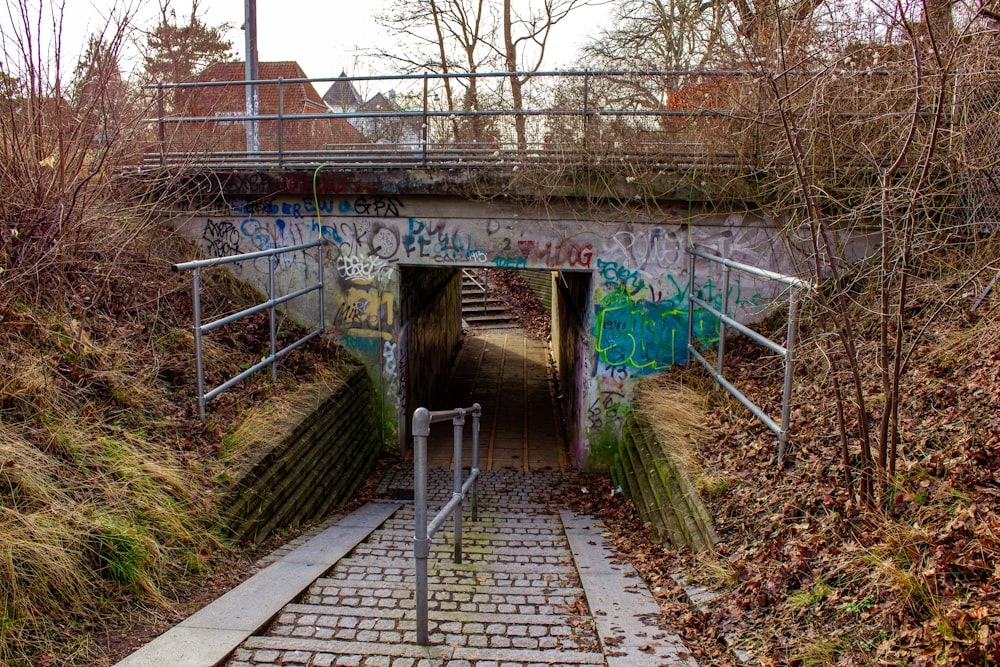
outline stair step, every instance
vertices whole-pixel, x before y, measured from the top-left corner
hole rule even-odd
[[[342,617],[355,617],[400,620],[400,629],[413,630],[415,626],[415,603],[412,599],[388,601],[397,606],[389,607],[380,607],[376,605],[364,605],[290,604],[285,607],[277,621],[278,626],[287,626],[298,622],[298,618],[291,618],[284,615],[305,616],[318,616],[314,625],[333,627],[332,620]],[[569,615],[481,612],[471,616],[468,612],[444,610],[440,608],[439,600],[430,599],[429,609],[435,611],[434,620],[439,623],[463,623],[500,624],[546,626],[561,626],[567,624]],[[399,606],[402,601],[411,603],[404,608]],[[282,633],[272,628],[271,632]]]
[[[412,592],[414,585],[412,581],[381,581],[373,583],[362,579],[335,579],[328,576],[315,581],[310,590],[314,595],[340,595],[360,597],[372,596],[379,597],[400,597],[398,591]],[[495,601],[492,597],[508,596],[520,603],[522,599],[533,604],[540,603],[539,596],[546,600],[576,597],[581,591],[577,588],[551,585],[547,582],[539,580],[530,585],[520,586],[478,586],[471,594],[473,600],[480,600],[483,595],[487,601]],[[441,584],[430,590],[431,596],[443,596],[455,593],[470,593],[470,589],[465,585],[455,584]]]
[[[245,648],[284,651],[299,651],[305,653],[326,653],[372,657],[450,660],[463,660],[474,664],[480,661],[498,661],[523,664],[595,665],[603,667],[606,663],[602,653],[575,651],[563,649],[538,650],[511,648],[479,648],[438,645],[423,647],[415,645],[415,632],[403,633],[402,643],[346,641],[305,638],[271,637],[252,637],[245,642]],[[437,633],[432,633],[430,641],[434,642]]]

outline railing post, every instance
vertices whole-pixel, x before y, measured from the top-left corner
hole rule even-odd
[[[687,339],[688,351],[686,357],[685,365],[690,365],[692,356],[691,351],[694,347],[694,327],[693,323],[694,305],[693,301],[695,285],[695,255],[690,251],[693,246],[688,246],[689,256],[689,278],[687,294],[688,296],[688,308]]]
[[[205,384],[204,379],[203,363],[200,288],[201,281],[200,276],[200,269],[195,268],[193,278],[193,294],[194,328],[198,401],[199,418],[204,421],[206,414]]]
[[[325,253],[324,249],[325,245],[325,240],[322,236],[322,229],[320,229],[320,243],[317,248],[318,258],[318,269],[317,267],[319,289],[318,292],[318,303],[319,325],[318,327],[321,332],[325,331],[325,284],[324,273]]]
[[[454,549],[453,560],[457,564],[462,562],[463,505],[462,500],[464,495],[462,489],[462,463],[463,433],[465,421],[465,412],[461,411],[453,420],[454,467],[453,476],[453,497],[457,503],[454,513]]]
[[[270,302],[269,315],[270,355],[273,359],[277,352],[276,327],[276,306],[274,302],[276,293],[275,286],[275,265],[277,257],[268,259],[268,298]],[[276,359],[271,365],[271,373],[273,382],[277,380],[277,367],[278,363]]]
[[[284,144],[283,129],[283,77],[279,77],[277,85],[278,108],[277,111],[278,116],[277,125],[277,140],[278,162],[279,169],[284,166],[284,161],[283,148]]]
[[[422,125],[421,145],[422,157],[422,164],[427,165],[427,151],[429,127],[428,106],[429,102],[428,97],[429,88],[428,75],[425,71],[423,78],[423,102]]]
[[[427,646],[429,642],[428,635],[428,560],[430,544],[427,532],[427,440],[430,430],[430,414],[426,408],[420,407],[415,410],[412,421],[412,429],[414,441],[414,494],[415,510],[414,548],[415,566],[416,640],[419,645]]]
[[[478,458],[479,452],[479,438],[481,407],[480,403],[474,403],[472,413],[473,417],[472,428],[472,447],[471,474],[476,476],[473,482],[472,491],[472,521],[478,521],[478,484],[479,462]]]
[[[782,404],[779,439],[779,447],[777,461],[780,468],[784,457],[789,427],[790,407],[793,375],[794,353],[798,324],[798,289],[790,286],[789,303],[789,317],[786,338],[786,357]]]
[[[164,96],[164,86],[162,81],[157,82],[157,102],[158,124],[158,136],[159,144],[160,166],[162,169],[165,165],[165,124],[164,117],[165,113]]]
[[[584,153],[587,154],[589,143],[589,127],[590,123],[589,106],[589,72],[584,74],[583,105],[584,126],[583,139],[583,145]]]
[[[728,265],[723,265],[723,279],[722,314],[729,316],[729,290],[730,286],[731,270]],[[719,319],[718,331],[719,339],[718,346],[717,369],[720,374],[723,372],[723,365],[725,346],[725,323],[723,319]],[[727,256],[723,255],[724,259]]]

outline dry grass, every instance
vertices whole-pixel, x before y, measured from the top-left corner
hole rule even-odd
[[[705,414],[708,407],[708,399],[706,393],[664,375],[645,379],[637,384],[633,407],[652,428],[665,453],[680,470],[700,488],[703,476],[698,445],[711,435],[705,422]],[[714,488],[722,482],[718,480],[708,480],[703,483],[709,488]]]
[[[0,666],[30,665],[49,653],[61,664],[92,664],[97,649],[87,634],[110,617],[127,614],[134,607],[169,609],[177,585],[188,585],[225,558],[228,548],[214,533],[219,472],[245,456],[272,431],[288,428],[340,384],[346,372],[338,366],[335,354],[308,348],[284,359],[284,381],[274,385],[266,374],[258,374],[242,393],[230,392],[213,409],[205,425],[195,419],[193,345],[186,321],[187,292],[172,302],[160,302],[158,317],[124,319],[93,311],[86,320],[64,311],[22,307],[0,311],[5,321],[0,333],[0,601]],[[257,328],[211,341],[207,361],[224,367],[219,372],[235,371],[242,356],[257,353]],[[236,427],[225,461],[219,457],[225,431],[242,420],[246,414],[246,424]],[[222,304],[238,304],[239,292],[214,292],[208,296]],[[150,277],[138,277],[153,290],[166,290]]]
[[[312,381],[301,385],[291,392],[252,406],[241,420],[238,427],[223,439],[223,448],[220,454],[223,461],[253,458],[254,452],[280,441],[308,416],[314,413],[324,400],[344,384],[346,377],[345,369],[340,366],[322,366],[314,369],[315,376]]]

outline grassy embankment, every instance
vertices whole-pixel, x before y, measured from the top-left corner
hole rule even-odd
[[[775,464],[776,438],[732,398],[712,390],[712,381],[700,372],[677,369],[642,386],[636,407],[694,481],[714,514],[720,539],[714,550],[696,555],[658,545],[642,527],[630,505],[617,502],[619,494],[592,492],[576,501],[609,517],[620,549],[630,557],[659,595],[669,623],[681,631],[702,665],[737,665],[721,638],[729,634],[755,655],[753,664],[819,666],[850,665],[1000,665],[1000,475],[1000,296],[994,291],[973,308],[998,271],[996,239],[978,245],[944,248],[915,271],[908,339],[914,348],[903,378],[900,417],[902,439],[896,473],[884,493],[869,507],[847,489],[824,335],[813,314],[807,311],[795,384],[790,456],[780,471]],[[782,362],[739,336],[728,347],[727,375],[771,415],[780,413]],[[860,348],[867,396],[878,398],[880,389],[875,358],[877,292],[859,280],[852,298],[860,336],[870,342]],[[721,594],[708,614],[692,612],[669,574],[685,571]],[[779,316],[764,328],[780,339],[784,324]],[[848,458],[857,481],[858,457]],[[670,424],[687,423],[680,433]]]
[[[216,532],[217,496],[243,449],[222,446],[256,406],[288,400],[307,382],[339,383],[337,350],[316,343],[284,360],[276,386],[264,372],[212,402],[206,423],[198,421],[196,411],[190,282],[169,271],[170,262],[191,257],[194,249],[145,216],[109,215],[82,208],[62,233],[46,239],[30,233],[42,225],[23,218],[3,234],[5,267],[0,313],[0,653],[0,664],[93,664],[107,648],[101,635],[109,625],[141,619],[143,609],[169,618],[173,601],[238,556],[238,545],[227,544]],[[261,315],[207,336],[205,367],[213,387],[267,353],[267,322]],[[210,273],[203,297],[204,312],[214,316],[239,310],[257,297],[219,271]],[[282,338],[295,337],[298,327],[283,319],[279,328]]]

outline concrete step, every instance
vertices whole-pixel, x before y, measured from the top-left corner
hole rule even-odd
[[[490,561],[467,558],[461,563],[453,563],[450,558],[430,560],[429,565],[432,577],[486,577],[510,579],[525,579],[530,574],[532,578],[548,576],[574,576],[575,570],[564,554],[557,555],[531,556],[532,560],[538,559],[546,562],[531,562],[527,563]],[[414,566],[412,560],[358,556],[342,559],[330,577],[337,578],[337,573],[342,572],[346,574],[369,574],[385,576],[387,580],[407,580],[395,578],[401,576],[414,577]],[[483,563],[490,563],[489,572],[484,571]]]
[[[268,662],[275,664],[306,664],[298,661],[299,657],[310,658],[315,654],[335,656],[366,656],[366,664],[396,664],[396,658],[410,658],[422,666],[439,665],[462,660],[465,664],[506,663],[520,665],[574,665],[602,667],[606,664],[602,653],[558,649],[538,650],[497,647],[489,648],[441,646],[420,647],[411,643],[413,639],[404,635],[401,643],[324,640],[308,638],[290,638],[252,637],[235,654],[230,667],[241,667]],[[494,638],[500,642],[505,638],[499,636]],[[506,639],[508,646],[514,641]]]
[[[357,627],[357,623],[345,619],[389,619],[400,621],[396,626],[410,631],[415,629],[415,602],[411,600],[396,600],[393,607],[361,604],[346,606],[323,604],[288,604],[269,633],[295,636],[291,629],[301,624],[325,627]],[[542,630],[532,634],[540,637],[549,626],[562,626],[566,624],[568,615],[507,612],[474,612],[449,610],[441,606],[442,600],[430,600],[429,609],[435,611],[434,620],[440,624],[456,624],[467,625],[472,623],[485,625],[504,624],[519,626],[536,626]],[[473,629],[471,633],[482,633],[484,629]],[[451,633],[455,630],[444,630]]]

